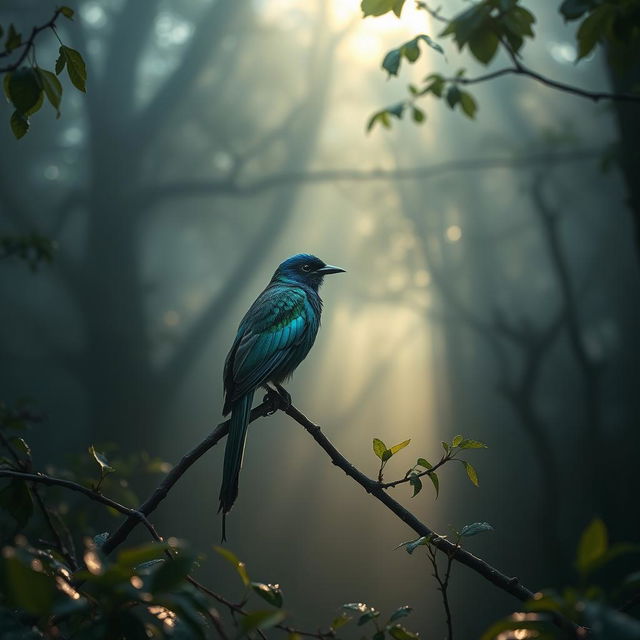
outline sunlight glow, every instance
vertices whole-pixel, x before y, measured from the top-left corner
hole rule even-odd
[[[462,237],[462,230],[460,226],[456,225],[450,225],[446,230],[445,234],[448,241],[452,243],[458,242]]]
[[[90,550],[85,553],[84,557],[84,561],[87,568],[89,572],[95,575],[98,575],[102,573],[102,564],[100,559],[98,555],[95,551]]]

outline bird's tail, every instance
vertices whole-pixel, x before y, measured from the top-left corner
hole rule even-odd
[[[233,404],[227,441],[225,449],[222,484],[219,496],[220,500],[219,513],[221,510],[223,515],[222,530],[222,541],[226,540],[226,515],[231,509],[238,495],[239,475],[242,463],[249,419],[254,392],[252,391],[242,397]]]

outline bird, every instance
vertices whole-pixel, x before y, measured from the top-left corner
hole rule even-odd
[[[231,415],[224,457],[222,482],[219,498],[219,512],[222,511],[222,541],[226,541],[226,517],[236,500],[250,414],[255,391],[263,386],[269,393],[277,393],[285,403],[291,403],[291,397],[282,385],[306,357],[314,342],[320,325],[322,302],[318,292],[326,275],[346,272],[342,268],[327,264],[316,256],[304,252],[288,258],[277,267],[268,285],[256,299],[240,322],[235,339],[225,360],[223,377],[224,385],[224,400],[223,415]],[[267,384],[273,383],[275,390]]]

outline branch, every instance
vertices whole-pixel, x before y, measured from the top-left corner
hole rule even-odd
[[[4,67],[0,67],[0,73],[5,73],[15,71],[22,63],[26,58],[28,54],[34,46],[35,40],[39,33],[49,28],[54,29],[56,21],[62,12],[62,8],[55,9],[55,11],[51,19],[46,23],[38,27],[33,27],[28,40],[19,46],[21,46],[25,48],[15,62]],[[0,58],[5,57],[12,54],[16,50],[0,52]]]
[[[102,494],[80,484],[72,481],[47,475],[40,473],[29,473],[3,468],[0,471],[0,478],[5,477],[19,479],[29,482],[51,486],[60,486],[76,492],[81,493],[92,500],[103,504],[143,524],[151,533],[155,540],[160,540],[160,539],[155,529],[147,519],[144,513],[127,507],[107,497]]]
[[[146,501],[142,503],[138,509],[129,514],[127,520],[107,539],[102,547],[102,551],[106,554],[110,553],[125,540],[140,520],[139,514],[147,516],[155,510],[171,489],[191,466],[205,453],[219,442],[228,432],[230,421],[228,420],[219,424],[208,437],[193,449],[182,457],[180,461],[167,475]],[[265,401],[252,410],[250,417],[250,423],[273,412],[272,402]]]
[[[622,102],[629,102],[640,103],[640,95],[623,93],[601,92],[591,91],[553,80],[534,71],[525,66],[519,61],[516,60],[514,67],[508,67],[473,78],[447,78],[446,82],[468,85],[481,83],[506,75],[517,75],[531,78],[542,84],[555,89],[589,99],[595,102],[602,100],[610,100]]]
[[[138,200],[140,206],[150,209],[165,198],[193,197],[219,195],[248,197],[261,193],[266,190],[293,183],[358,182],[367,182],[379,180],[399,180],[428,179],[459,171],[472,171],[505,168],[516,169],[592,159],[600,155],[603,150],[596,148],[558,153],[539,153],[518,157],[510,156],[447,161],[429,166],[413,168],[358,170],[360,169],[341,169],[304,172],[298,171],[286,172],[269,176],[246,183],[227,178],[214,180],[188,180],[171,184],[160,185],[140,194]]]
[[[519,75],[531,78],[542,84],[561,91],[596,101],[607,99],[624,102],[633,102],[640,103],[640,95],[624,93],[596,92],[586,90],[553,80],[534,71],[523,64],[508,44],[501,40],[511,59],[514,66],[505,68],[474,78],[448,78],[448,82],[467,85],[484,82],[505,75]],[[441,6],[434,10],[424,2],[418,2],[419,7],[425,11],[438,21],[449,24],[452,20],[440,14]]]
[[[316,425],[292,405],[286,406],[278,396],[266,396],[263,402],[251,411],[250,423],[261,417],[273,414],[279,408],[301,425],[328,454],[334,465],[339,467],[419,535],[427,537],[436,548],[475,571],[497,587],[524,602],[533,598],[535,594],[514,577],[509,577],[480,558],[439,536],[413,514],[388,495],[380,484],[362,473],[336,449]],[[76,483],[43,475],[29,474],[0,470],[0,477],[9,476],[46,484],[63,486],[80,492],[95,500],[111,506],[127,516],[127,520],[107,540],[101,548],[104,553],[109,554],[124,541],[139,522],[145,524],[157,540],[157,534],[147,519],[148,515],[155,510],[171,489],[191,466],[205,453],[219,442],[228,432],[230,421],[228,420],[217,426],[209,436],[181,459],[149,497],[137,510],[128,508]],[[564,618],[556,617],[553,622],[574,632],[576,627]]]

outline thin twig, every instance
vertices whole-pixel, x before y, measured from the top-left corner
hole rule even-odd
[[[46,23],[38,27],[33,27],[28,40],[19,46],[24,47],[22,52],[15,62],[4,67],[0,67],[0,73],[5,73],[14,71],[21,65],[34,46],[35,39],[39,33],[50,28],[54,29],[56,21],[62,12],[62,8],[55,9],[55,11],[51,19]],[[5,57],[12,54],[14,50],[0,53],[0,57]]]
[[[508,67],[473,78],[446,78],[447,82],[467,85],[485,82],[506,75],[517,75],[529,77],[542,84],[561,91],[579,96],[597,102],[601,100],[608,100],[640,103],[640,95],[622,93],[589,91],[548,78],[524,65],[510,46],[502,40],[501,41],[513,63],[513,67]],[[441,15],[440,8],[433,10],[424,2],[420,2],[419,6],[432,16],[435,20],[449,24],[452,20]]]
[[[3,468],[0,471],[0,478],[5,477],[20,479],[26,481],[51,486],[60,486],[76,492],[81,493],[92,500],[103,504],[143,524],[150,532],[155,539],[160,539],[153,526],[147,519],[144,513],[125,506],[104,495],[73,481],[55,477],[40,473],[29,473]]]
[[[453,635],[452,618],[448,595],[448,587],[453,561],[453,555],[448,555],[446,571],[444,577],[441,576],[437,561],[437,552],[433,546],[427,545],[427,552],[434,571],[433,575],[438,583],[442,596],[443,606],[445,610],[447,629],[448,631],[447,640],[453,640]]]

